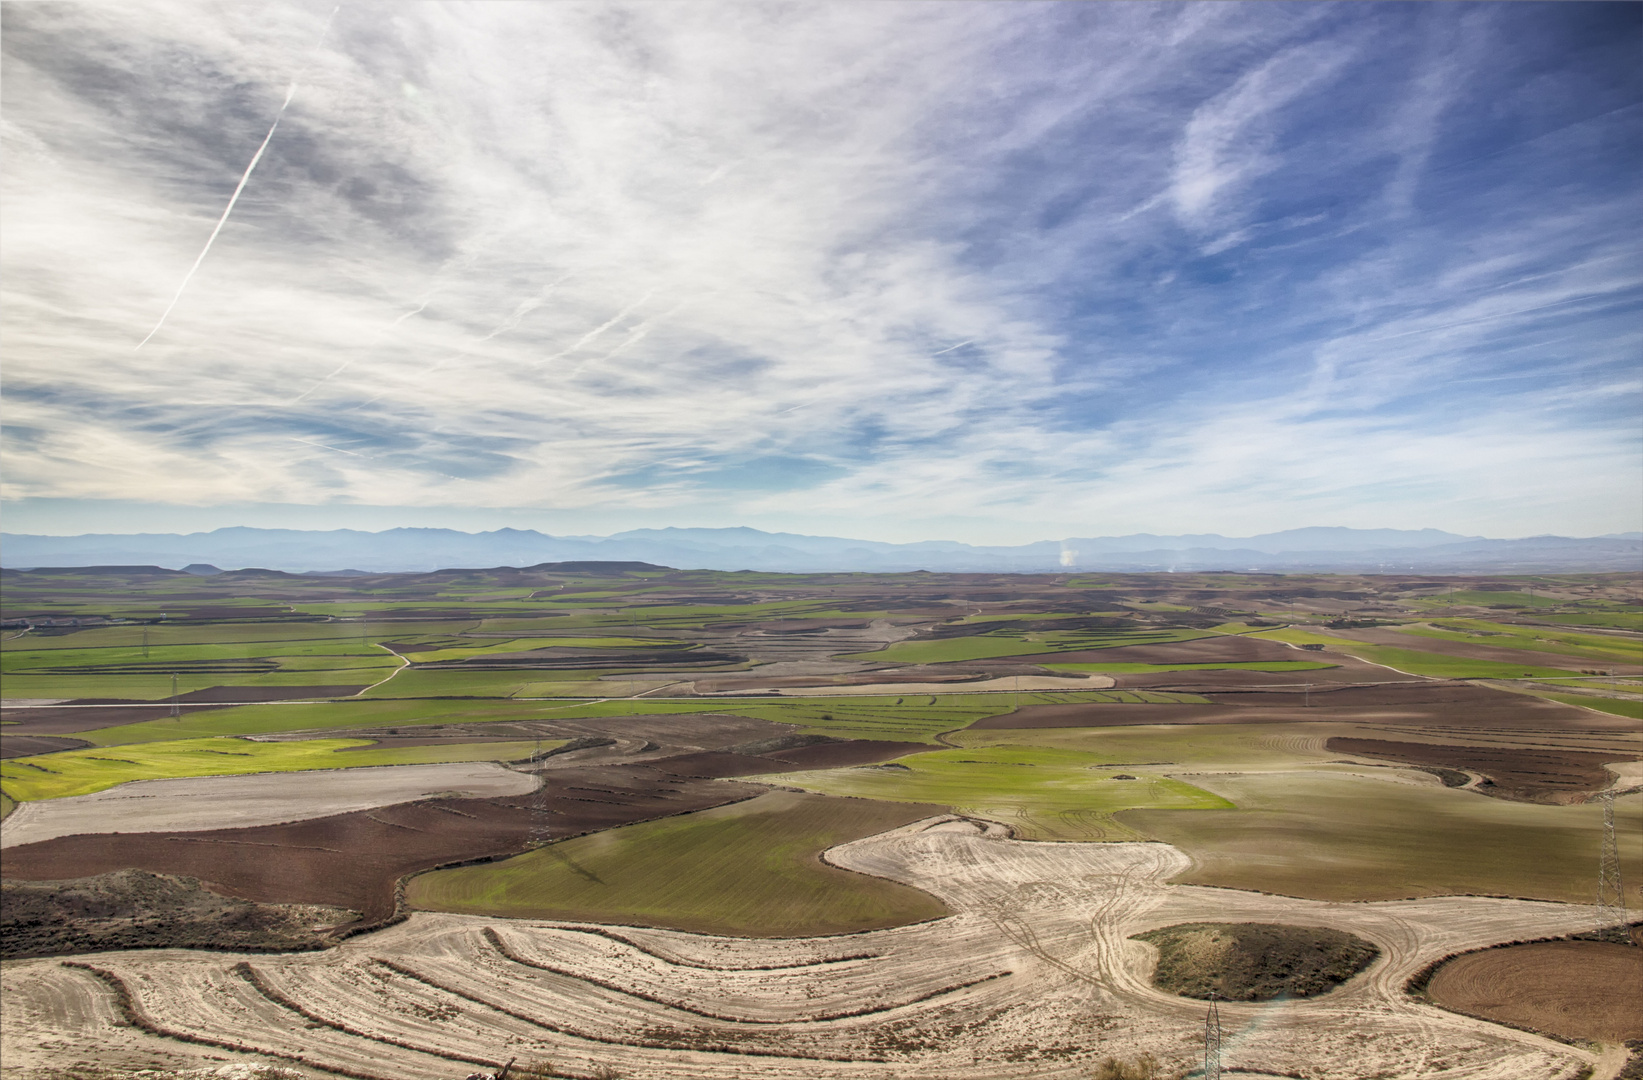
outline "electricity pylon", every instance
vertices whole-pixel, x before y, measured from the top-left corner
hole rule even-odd
[[[171,673],[171,707],[170,714],[172,718],[180,718],[180,705],[177,700],[178,690],[178,675],[175,673]]]
[[[549,843],[551,836],[547,798],[547,778],[541,764],[543,757],[541,735],[538,731],[532,756],[535,774],[540,781],[539,786],[533,794],[531,802],[530,843],[532,847],[539,847]]]
[[[1222,1034],[1216,1001],[1212,995],[1205,1024],[1205,1039],[1203,1080],[1222,1080]]]
[[[1614,816],[1614,793],[1605,793],[1598,796],[1603,804],[1603,836],[1600,850],[1598,884],[1597,888],[1598,928],[1623,927],[1628,923],[1622,882]]]

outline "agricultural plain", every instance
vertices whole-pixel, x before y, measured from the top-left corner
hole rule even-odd
[[[1190,1073],[1203,1007],[1152,985],[1156,949],[1132,935],[1182,923],[1288,925],[1355,934],[1380,951],[1368,969],[1308,1001],[1224,1006],[1246,1073],[1361,1077],[1369,1038],[1378,1076],[1571,1076],[1616,1060],[1619,1026],[1575,1031],[1543,1003],[1538,1028],[1475,1002],[1483,955],[1523,980],[1564,978],[1568,951],[1467,950],[1593,930],[1604,803],[1612,794],[1627,905],[1643,910],[1642,636],[1636,575],[1476,579],[1253,575],[789,575],[682,572],[636,564],[568,565],[332,578],[246,570],[205,576],[144,568],[5,572],[0,788],[4,795],[5,1076],[39,1080],[80,1059],[117,1069],[243,1059],[344,1076],[446,1078],[526,1054],[569,1076],[1086,1076],[1099,1060],[1154,1055],[1168,1076]],[[315,951],[281,957],[244,950],[255,943]]]

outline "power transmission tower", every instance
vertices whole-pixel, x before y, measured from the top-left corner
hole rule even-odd
[[[146,660],[149,656],[149,632],[146,626],[141,630],[142,640],[142,655]]]
[[[551,836],[547,798],[547,777],[541,763],[543,759],[541,732],[537,732],[532,759],[535,773],[540,782],[531,799],[530,841],[531,847],[539,847],[549,843]]]
[[[1603,804],[1603,835],[1600,852],[1597,894],[1598,928],[1625,927],[1627,920],[1614,817],[1614,797],[1611,792],[1598,796]]]
[[[171,673],[171,709],[170,714],[172,718],[180,718],[180,705],[177,699],[178,693],[178,675],[175,673]]]
[[[1205,1039],[1203,1080],[1222,1080],[1222,1031],[1215,997],[1212,995],[1205,1024]]]

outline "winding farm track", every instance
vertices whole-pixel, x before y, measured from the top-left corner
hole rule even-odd
[[[85,959],[97,972],[45,959],[5,966],[7,1076],[104,1052],[190,1051],[180,1034],[214,1050],[240,1046],[341,1074],[385,1080],[445,1080],[511,1057],[551,1059],[561,1071],[587,1076],[606,1066],[633,1080],[746,1078],[987,1080],[1086,1075],[1096,1060],[1150,1051],[1171,1065],[1189,1065],[1201,1039],[1203,1006],[1151,988],[1152,948],[1129,937],[1147,929],[1187,921],[1272,921],[1343,928],[1377,943],[1383,954],[1364,976],[1315,1000],[1221,1005],[1229,1068],[1334,1080],[1377,1076],[1466,1080],[1572,1077],[1595,1055],[1552,1041],[1415,1003],[1402,994],[1403,981],[1432,959],[1476,946],[1585,929],[1591,909],[1530,901],[1456,897],[1382,903],[1329,903],[1165,883],[1189,865],[1177,848],[1155,843],[1033,843],[1009,840],[1001,828],[948,815],[832,849],[830,863],[912,884],[939,895],[958,914],[929,923],[827,939],[737,939],[631,927],[616,928],[426,914],[323,953],[247,957],[182,951],[106,953]],[[120,1026],[119,986],[151,1032]]]

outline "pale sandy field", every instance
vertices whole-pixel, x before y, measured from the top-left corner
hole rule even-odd
[[[535,790],[537,779],[491,762],[359,767],[355,768],[137,781],[87,795],[23,803],[0,824],[0,849],[71,835],[120,832],[200,831],[277,824],[375,808],[442,794],[481,797],[520,795]]]
[[[75,1060],[232,1059],[290,1060],[381,1080],[445,1080],[512,1057],[550,1059],[560,1071],[587,1077],[606,1067],[631,1080],[756,1078],[985,1080],[1085,1076],[1102,1057],[1150,1051],[1172,1068],[1185,1069],[1200,1055],[1205,1005],[1151,988],[1152,947],[1127,938],[1137,932],[1182,921],[1276,921],[1347,929],[1379,945],[1383,954],[1368,971],[1332,994],[1304,1001],[1222,1005],[1229,1072],[1301,1075],[1318,1080],[1572,1078],[1598,1054],[1412,1002],[1401,991],[1407,976],[1444,954],[1496,942],[1570,932],[1592,924],[1590,908],[1541,902],[1457,897],[1378,903],[1329,903],[1165,883],[1189,864],[1177,848],[1157,843],[1033,843],[1006,839],[1002,830],[947,815],[836,848],[827,857],[838,865],[914,884],[940,896],[957,914],[931,923],[827,939],[738,939],[625,927],[604,928],[427,914],[323,953],[253,956],[172,951],[109,953],[79,958],[105,975],[42,958],[5,964],[4,1076],[26,1078],[41,1066]],[[118,1024],[115,985],[125,986],[149,1026],[207,1041],[191,1045]]]

